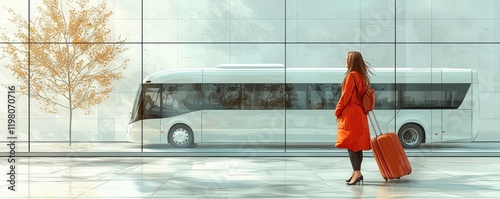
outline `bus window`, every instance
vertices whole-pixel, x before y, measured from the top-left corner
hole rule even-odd
[[[308,109],[328,109],[332,110],[335,109],[337,103],[340,97],[341,92],[340,89],[340,84],[308,84]]]
[[[284,109],[285,105],[285,98],[284,85],[280,84],[264,84],[263,87],[262,85],[263,89],[261,92],[262,94],[260,95],[261,107],[263,109],[269,110],[270,109]]]
[[[162,113],[163,117],[170,117],[182,114],[193,111],[201,110],[201,84],[165,84],[162,90],[161,105]]]
[[[179,87],[180,89],[181,85],[172,84],[168,84],[163,86],[162,97],[162,107],[163,111],[179,111],[181,107],[180,106],[178,100],[176,99],[179,94]]]
[[[260,85],[256,84],[244,84],[241,93],[242,91],[241,97],[242,95],[241,101],[242,109],[253,110],[259,109],[260,105],[260,101],[259,101],[261,93],[262,92],[258,92],[261,90]]]
[[[401,93],[401,108],[406,109],[415,109],[413,108],[421,109],[425,108],[426,109],[455,109],[459,107],[462,103],[467,92],[470,86],[467,84],[407,84],[400,87],[402,92]]]
[[[442,92],[443,98],[442,96],[443,103],[442,107],[445,108],[457,108],[461,106],[465,99],[465,97],[470,88],[471,84],[456,83],[452,83],[454,84],[443,84],[442,87]],[[468,107],[466,108],[470,108],[472,107]],[[462,107],[465,108],[467,107]]]
[[[374,84],[371,86],[375,89],[376,93],[376,100],[375,104],[376,108],[374,109],[394,109],[397,101],[396,99],[398,95],[397,96],[397,91],[395,94],[394,84]]]
[[[286,90],[285,94],[287,99],[286,100],[286,108],[289,109],[295,109],[299,110],[308,108],[306,106],[307,102],[306,85],[304,84],[286,84]]]
[[[263,86],[262,84],[245,84],[244,86],[243,84],[242,92],[241,97],[242,95],[241,101],[242,109],[249,110],[256,110],[261,109],[261,102]]]
[[[143,102],[142,107],[142,115],[144,119],[155,118],[161,118],[161,113],[160,108],[158,102],[161,102],[160,88],[152,85],[150,86],[145,86],[143,90],[142,101]]]
[[[202,106],[202,85],[200,84],[186,84],[181,88],[181,92],[186,92],[185,97],[181,98],[183,99],[181,100],[188,110],[192,111],[196,111],[201,110]]]
[[[204,94],[203,109],[211,110],[234,109],[241,109],[241,99],[240,84],[206,84],[205,87]]]
[[[152,111],[159,106],[156,105],[156,102],[152,99],[151,95],[146,94],[144,101],[145,106],[144,106],[146,111]]]

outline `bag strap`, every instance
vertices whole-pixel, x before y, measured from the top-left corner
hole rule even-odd
[[[364,104],[362,102],[361,94],[360,96],[359,89],[357,87],[356,80],[353,75],[355,85],[355,89],[358,96],[359,102],[360,100],[360,105]]]

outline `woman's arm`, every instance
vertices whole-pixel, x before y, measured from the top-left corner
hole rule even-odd
[[[350,72],[352,73],[348,73],[345,78],[345,82],[342,88],[342,92],[339,100],[336,107],[335,112],[335,116],[338,118],[341,114],[343,110],[346,106],[355,88],[355,81],[353,76],[354,74],[354,72]]]

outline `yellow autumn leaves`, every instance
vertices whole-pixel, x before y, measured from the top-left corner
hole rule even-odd
[[[10,63],[5,66],[12,71],[14,77],[24,84],[20,88],[24,94],[30,93],[32,97],[40,101],[40,105],[48,112],[55,113],[59,108],[76,109],[81,109],[89,113],[92,107],[101,103],[107,98],[112,90],[112,82],[122,78],[122,71],[127,67],[128,59],[115,64],[116,56],[128,49],[123,44],[125,40],[120,39],[111,43],[111,33],[108,22],[112,12],[107,10],[105,1],[99,1],[98,5],[89,6],[89,0],[68,1],[50,0],[44,0],[43,5],[37,8],[39,15],[30,19],[28,27],[28,20],[10,10],[13,16],[10,20],[16,27],[15,39],[5,34],[0,35],[4,41],[23,41],[19,44],[9,43],[3,47],[4,54],[3,58],[9,59]]]

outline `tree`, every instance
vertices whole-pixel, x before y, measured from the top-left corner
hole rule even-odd
[[[71,146],[71,138],[73,111],[80,108],[87,114],[92,113],[91,108],[107,99],[113,88],[111,83],[122,78],[122,71],[127,66],[128,58],[120,63],[115,63],[116,56],[128,49],[124,47],[124,39],[119,38],[117,42],[111,42],[110,30],[107,26],[112,12],[107,10],[105,0],[93,7],[88,5],[89,0],[60,1],[56,0],[43,0],[43,6],[37,8],[40,15],[28,21],[10,9],[9,11],[13,16],[10,20],[17,28],[14,37],[21,41],[21,46],[10,42],[3,47],[5,53],[2,58],[10,58],[11,63],[6,66],[21,83],[19,90],[22,94],[28,94],[39,102],[39,106],[49,113],[57,113],[58,108],[69,109],[69,142]],[[4,41],[14,41],[4,32],[1,37]]]

